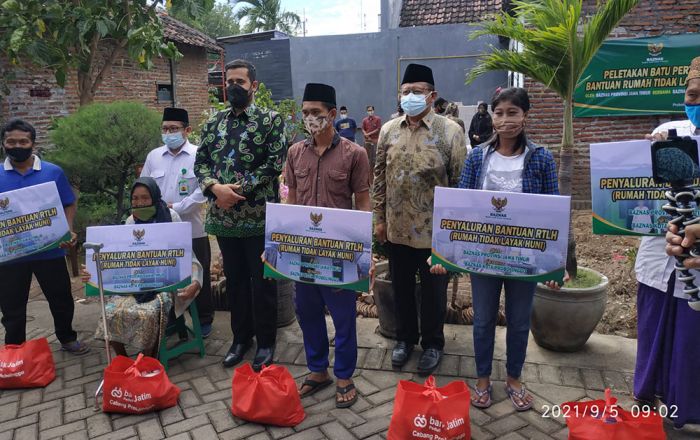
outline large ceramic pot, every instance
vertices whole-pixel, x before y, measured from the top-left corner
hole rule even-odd
[[[375,274],[376,272],[373,290],[374,301],[377,307],[377,311],[379,322],[378,331],[383,336],[392,339],[396,339],[396,332],[397,326],[394,302],[394,291],[391,280],[387,278],[389,267],[387,259],[376,263]],[[420,284],[416,283],[416,292],[417,310],[420,310],[420,295],[418,295]]]
[[[592,269],[582,268],[593,272],[600,276],[601,280],[598,285],[588,288],[562,288],[558,290],[551,289],[542,284],[538,284],[535,293],[531,321],[531,330],[536,343],[540,346],[550,350],[564,352],[574,352],[582,349],[601,319],[605,310],[607,295],[608,280],[606,276]]]
[[[295,294],[295,282],[287,280],[275,280],[276,285],[278,300],[277,327],[283,327],[291,324],[296,320],[294,300]],[[227,280],[223,277],[212,289],[212,294],[215,310],[220,311],[230,311],[229,304],[226,288]]]

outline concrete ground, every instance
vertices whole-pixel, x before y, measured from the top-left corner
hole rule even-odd
[[[182,439],[334,439],[385,439],[393,408],[396,385],[400,379],[423,381],[416,373],[417,353],[401,372],[393,370],[390,363],[391,341],[376,334],[377,320],[358,318],[359,350],[358,368],[354,380],[360,394],[358,402],[350,409],[335,409],[334,389],[330,387],[302,401],[307,414],[306,420],[294,428],[278,428],[249,423],[232,416],[230,411],[232,369],[222,368],[221,361],[230,344],[229,315],[217,311],[214,333],[206,342],[206,355],[203,359],[193,354],[185,354],[171,363],[168,375],[182,390],[178,406],[157,413],[135,416],[105,414],[94,409],[94,393],[101,380],[106,357],[102,343],[91,339],[99,317],[99,306],[92,300],[77,303],[74,324],[82,339],[90,343],[92,350],[88,355],[77,357],[61,352],[52,330],[52,321],[47,304],[40,294],[32,294],[28,312],[28,338],[47,336],[53,347],[57,379],[44,389],[0,391],[0,440],[43,439],[132,439],[152,440],[164,438]],[[636,341],[618,337],[594,334],[583,351],[570,354],[549,352],[530,342],[523,378],[535,398],[535,409],[521,414],[514,410],[503,389],[505,370],[505,330],[501,327],[497,331],[494,367],[494,406],[485,410],[471,409],[472,439],[567,439],[568,433],[564,420],[544,416],[545,408],[568,401],[602,398],[605,387],[610,387],[624,408],[630,409]],[[439,385],[461,379],[473,386],[475,375],[471,327],[447,325],[445,330],[447,340],[444,359],[435,375]],[[306,373],[303,348],[299,326],[295,323],[279,331],[276,358],[300,383]],[[669,439],[700,438],[700,429],[689,427],[682,431],[675,431],[666,423]]]

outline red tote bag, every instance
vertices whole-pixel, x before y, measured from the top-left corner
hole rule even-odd
[[[234,416],[247,421],[263,424],[287,427],[297,426],[306,417],[295,382],[288,370],[282,366],[277,365],[265,366],[259,373],[255,373],[249,363],[235,369],[232,381],[232,406],[231,410]]]
[[[611,396],[611,390],[606,388],[605,393],[606,400],[599,400],[583,402],[567,402],[562,405],[562,409],[566,417],[566,421],[569,428],[569,440],[662,440],[666,439],[662,418],[656,413],[635,414],[616,405],[617,399]]]
[[[103,402],[103,412],[110,412],[132,414],[140,414],[176,406],[181,390],[170,381],[163,366],[157,359],[145,356],[141,353],[136,360],[123,356],[116,356],[104,371]]]
[[[399,382],[396,393],[393,413],[388,433],[387,440],[401,440],[435,438],[447,440],[471,439],[469,411],[470,407],[470,393],[465,381],[454,381],[443,387],[437,387],[434,379],[431,375],[423,385],[403,380]]]
[[[18,345],[7,344],[0,350],[0,389],[44,387],[55,379],[55,366],[51,350],[46,337],[28,341]]]

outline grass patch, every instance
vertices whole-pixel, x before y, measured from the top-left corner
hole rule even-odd
[[[566,288],[589,288],[598,285],[602,279],[599,275],[592,271],[587,269],[579,268],[577,277],[574,279],[566,282],[563,287]]]

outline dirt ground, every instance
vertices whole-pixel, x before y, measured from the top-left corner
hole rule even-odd
[[[596,330],[601,333],[636,338],[636,292],[637,284],[634,273],[634,262],[640,238],[623,236],[593,235],[591,224],[591,211],[575,211],[574,216],[574,231],[576,238],[578,264],[597,270],[607,276],[609,280],[608,297],[606,311]]]

